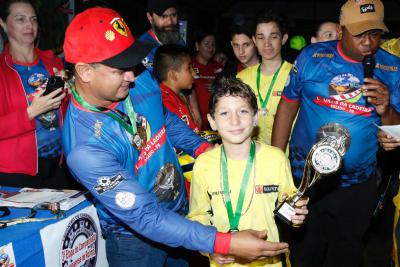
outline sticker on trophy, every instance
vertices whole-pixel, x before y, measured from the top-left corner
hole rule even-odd
[[[268,114],[268,110],[266,108],[262,108],[259,110],[260,114],[260,115],[265,116]]]
[[[281,206],[277,208],[277,209],[275,212],[276,215],[281,219],[286,222],[291,222],[291,216],[292,216],[296,214],[295,208],[288,203],[287,202],[283,202]]]
[[[316,171],[321,174],[329,174],[335,172],[339,169],[341,162],[341,157],[339,153],[336,149],[332,147],[327,145],[323,145],[316,148],[311,158],[312,164],[315,170]]]

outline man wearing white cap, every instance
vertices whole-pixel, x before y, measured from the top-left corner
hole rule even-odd
[[[135,79],[132,68],[139,63],[153,46],[135,40],[126,24],[119,14],[108,8],[91,8],[77,15],[66,30],[64,48],[66,61],[72,64],[75,77],[75,86],[65,120],[63,131],[63,145],[68,166],[73,176],[89,190],[95,199],[103,234],[106,239],[107,258],[111,266],[163,266],[167,255],[165,245],[172,247],[182,247],[209,253],[214,252],[233,255],[251,260],[277,255],[287,251],[287,244],[267,242],[265,232],[247,230],[237,233],[218,233],[214,227],[206,227],[198,223],[192,222],[179,215],[187,211],[187,199],[183,183],[183,176],[173,146],[188,150],[192,155],[196,155],[209,146],[206,142],[195,134],[176,116],[165,109],[161,101],[161,93],[157,84],[143,84],[131,91],[129,86]]]
[[[272,145],[285,149],[287,145],[292,125],[297,112],[299,112],[290,141],[290,158],[294,181],[298,184],[302,178],[306,158],[312,146],[319,141],[329,136],[337,140],[345,153],[342,159],[341,168],[333,175],[324,176],[316,185],[310,188],[310,213],[304,225],[293,238],[291,246],[291,259],[293,267],[345,266],[355,267],[360,265],[363,250],[362,241],[376,205],[376,180],[377,124],[394,124],[400,122],[400,88],[399,75],[400,59],[390,55],[379,48],[382,33],[388,30],[384,23],[384,7],[380,0],[349,0],[341,8],[340,22],[342,35],[338,42],[324,42],[306,47],[298,57],[284,89],[273,128]],[[362,60],[373,68],[373,74],[365,75]]]

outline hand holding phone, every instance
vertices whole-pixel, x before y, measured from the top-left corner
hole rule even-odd
[[[47,95],[55,90],[59,88],[63,88],[65,83],[61,76],[51,76],[48,80],[45,91],[43,94],[43,96]],[[58,97],[61,93],[57,95]]]

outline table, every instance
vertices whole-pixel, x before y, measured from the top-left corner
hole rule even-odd
[[[101,235],[101,231],[96,209],[90,201],[86,200],[73,208],[66,212],[63,218],[49,220],[38,222],[31,222],[10,226],[0,230],[0,266],[3,266],[1,262],[7,260],[10,267],[17,266],[26,266],[73,267],[77,266],[98,267],[108,266],[105,250],[105,242]],[[30,209],[20,208],[10,208],[11,214],[5,217],[0,218],[0,220],[4,220],[27,216],[30,214]],[[37,213],[36,218],[47,218],[55,216],[50,211],[40,210]],[[2,187],[1,190],[11,191],[9,187]]]

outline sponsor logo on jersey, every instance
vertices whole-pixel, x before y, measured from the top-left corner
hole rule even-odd
[[[278,192],[279,185],[256,185],[255,188],[255,192],[256,194],[260,194],[273,193]]]
[[[133,193],[124,191],[122,192],[118,192],[115,197],[115,202],[120,208],[124,209],[128,209],[132,208],[135,203],[135,199],[136,197]]]
[[[396,66],[389,66],[377,63],[375,67],[375,68],[380,69],[391,72],[396,72],[398,71],[398,67]]]
[[[333,58],[334,56],[334,54],[332,53],[315,53],[311,56],[314,58]]]
[[[117,175],[113,177],[108,177],[104,176],[99,178],[97,181],[97,186],[95,186],[95,189],[98,194],[102,194],[107,191],[111,190],[118,186],[125,178],[120,174]]]

